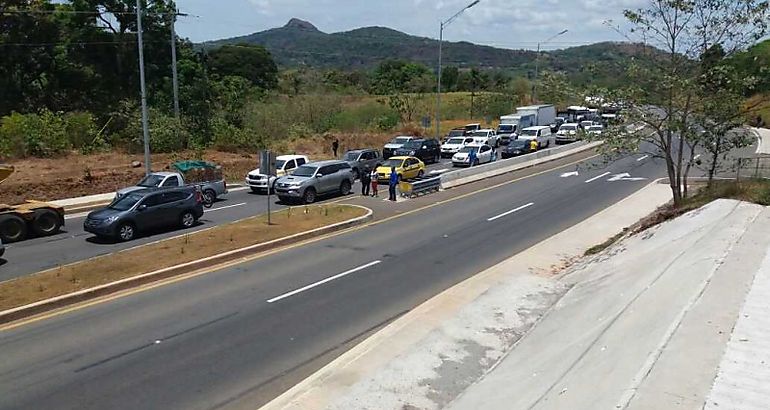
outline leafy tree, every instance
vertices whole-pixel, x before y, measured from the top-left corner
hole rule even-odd
[[[442,92],[451,92],[457,90],[459,75],[459,71],[458,67],[454,66],[450,66],[448,67],[442,68],[441,82],[442,84]]]
[[[427,87],[427,78],[432,76],[430,71],[425,65],[398,60],[389,60],[380,64],[375,70],[372,76],[371,92],[382,95],[397,92],[403,93],[414,92],[425,92]]]
[[[707,134],[699,131],[713,127],[717,131],[733,122],[720,116],[720,104],[704,101],[704,97],[730,92],[730,87],[710,76],[715,74],[713,60],[719,61],[723,55],[728,57],[750,45],[767,33],[768,1],[748,0],[649,0],[647,7],[637,10],[626,10],[625,15],[633,26],[632,32],[641,34],[646,41],[665,51],[665,56],[656,60],[656,64],[631,66],[630,74],[636,83],[622,91],[622,100],[629,105],[626,118],[634,127],[632,132],[623,127],[603,135],[606,150],[617,151],[638,149],[643,142],[655,147],[654,153],[665,160],[668,177],[674,203],[679,206],[687,195],[686,187],[689,170],[695,164],[696,148],[709,143]]]
[[[226,45],[214,50],[209,53],[208,60],[208,65],[212,72],[220,77],[237,76],[241,77],[250,81],[253,85],[263,89],[274,89],[277,85],[277,76],[278,72],[277,67],[270,54],[264,47],[257,45],[241,44],[239,45]]]

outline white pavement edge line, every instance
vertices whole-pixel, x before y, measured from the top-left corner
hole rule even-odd
[[[343,277],[379,264],[383,261],[379,260],[376,260],[371,262],[327,278],[321,280],[289,292],[283,294],[267,300],[267,303],[273,303],[292,296],[311,289],[321,285]]]
[[[585,183],[590,183],[602,178],[611,174],[611,172],[606,172],[602,174],[585,181]]]
[[[0,322],[3,317],[17,312],[55,302],[69,298],[90,293],[139,279],[155,276],[171,270],[182,268],[198,263],[230,255],[235,253],[268,246],[277,242],[288,240],[328,229],[332,229],[341,226],[369,219],[373,213],[371,209],[360,205],[348,204],[350,206],[360,208],[368,211],[365,215],[330,225],[321,227],[280,238],[271,241],[259,243],[242,248],[184,263],[143,274],[134,276],[105,284],[90,288],[66,294],[10,309],[4,311],[0,311]],[[86,259],[87,260],[94,259],[97,257]],[[150,245],[146,244],[139,247]],[[83,262],[79,261],[72,264]]]
[[[527,208],[532,206],[535,204],[531,202],[527,204],[501,214],[487,219],[488,223],[493,221],[509,215]]]
[[[640,162],[650,157],[649,155],[645,155],[641,157],[636,160],[638,162]]]
[[[227,209],[241,206],[246,205],[246,201],[242,203],[234,204],[216,208],[208,209],[204,210],[204,213],[212,212]]]

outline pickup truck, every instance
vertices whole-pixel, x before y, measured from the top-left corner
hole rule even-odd
[[[178,187],[190,185],[198,187],[203,195],[204,205],[211,206],[217,198],[228,192],[226,183],[221,172],[221,168],[213,164],[200,161],[183,161],[172,165],[172,168],[177,169],[177,172],[154,172],[147,175],[135,186],[131,186],[118,190],[116,194],[116,200],[131,192],[147,188],[156,187]],[[192,178],[192,172],[195,172],[195,178]],[[188,176],[187,180],[184,175]]]

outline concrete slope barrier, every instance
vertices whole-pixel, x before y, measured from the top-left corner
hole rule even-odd
[[[592,142],[582,141],[575,143],[542,150],[537,152],[464,169],[448,172],[441,175],[441,188],[446,189],[526,168],[563,158],[593,149],[602,145],[602,141]]]

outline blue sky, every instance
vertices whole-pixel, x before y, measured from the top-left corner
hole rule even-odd
[[[290,18],[295,17],[311,22],[322,31],[329,32],[345,31],[364,26],[385,26],[415,35],[437,38],[439,23],[467,5],[472,0],[176,0],[180,11],[194,16],[180,18],[178,29],[180,35],[197,42],[248,34],[284,25]],[[643,7],[649,0],[482,0],[479,4],[469,10],[445,30],[445,39],[452,41],[465,41],[505,48],[535,48],[537,43],[565,29],[570,31],[542,48],[544,49],[560,48],[602,41],[622,41],[623,37],[602,23],[609,19],[617,25],[624,25],[623,9]]]

